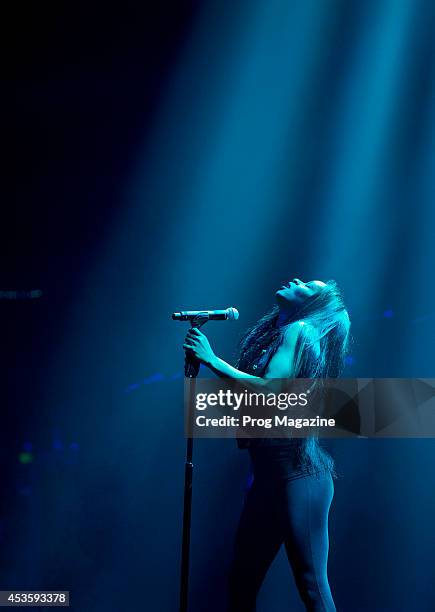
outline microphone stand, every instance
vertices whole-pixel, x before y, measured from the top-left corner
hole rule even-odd
[[[184,486],[183,518],[182,537],[181,565],[180,586],[180,597],[179,612],[187,612],[188,608],[188,597],[189,575],[191,519],[192,503],[193,467],[193,437],[187,437]],[[192,356],[186,354],[184,370],[185,377],[189,379],[189,384],[187,396],[187,406],[188,410],[187,421],[187,429],[188,433],[192,434],[194,410],[193,407],[193,400],[195,396],[196,382],[196,378],[199,372],[200,364],[199,360]],[[195,327],[199,328],[209,320],[209,315],[205,312],[199,314],[190,321],[191,327]]]

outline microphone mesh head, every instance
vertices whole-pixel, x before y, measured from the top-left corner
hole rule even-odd
[[[228,320],[236,320],[239,318],[239,314],[238,310],[232,307],[230,307],[226,310],[228,310]]]

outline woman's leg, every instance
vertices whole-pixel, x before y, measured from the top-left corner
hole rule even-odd
[[[285,488],[286,519],[285,538],[285,545],[288,558],[292,568],[300,595],[308,612],[336,612],[327,576],[327,564],[329,543],[328,534],[328,514],[334,491],[333,481],[330,473],[326,472],[321,474],[318,479],[315,475],[303,477],[287,482]]]
[[[281,546],[284,539],[284,532],[283,509],[278,486],[271,486],[255,481],[246,496],[235,539],[234,551],[229,578],[229,612],[255,612],[256,597],[267,571]]]

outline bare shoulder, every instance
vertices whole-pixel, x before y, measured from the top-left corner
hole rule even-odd
[[[286,329],[284,333],[284,343],[292,346],[296,344],[297,340],[301,334],[305,331],[306,324],[303,320],[292,323]]]
[[[316,354],[320,352],[320,340],[318,330],[311,323],[301,320],[292,324],[286,329],[284,337],[284,343],[287,348],[295,350],[298,339],[302,336],[303,342],[305,348],[309,348],[315,352]]]
[[[297,341],[302,326],[297,322],[290,325],[285,329],[283,341],[279,345],[276,351],[269,362],[268,366],[264,375],[265,378],[287,378],[292,376],[294,355]]]

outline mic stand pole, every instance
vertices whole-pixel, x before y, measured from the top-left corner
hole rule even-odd
[[[181,563],[180,590],[180,599],[179,612],[187,612],[188,608],[188,597],[189,575],[191,518],[192,503],[193,467],[193,437],[187,437],[185,468],[183,512],[182,542]],[[196,380],[200,367],[200,362],[194,357],[186,354],[184,370],[185,377],[191,380],[188,381],[187,404],[188,413],[186,416],[187,433],[192,435],[193,427],[193,418],[194,414],[193,401],[195,396]],[[191,320],[191,327],[200,327],[207,322],[209,316],[205,313],[201,313],[195,318]]]

